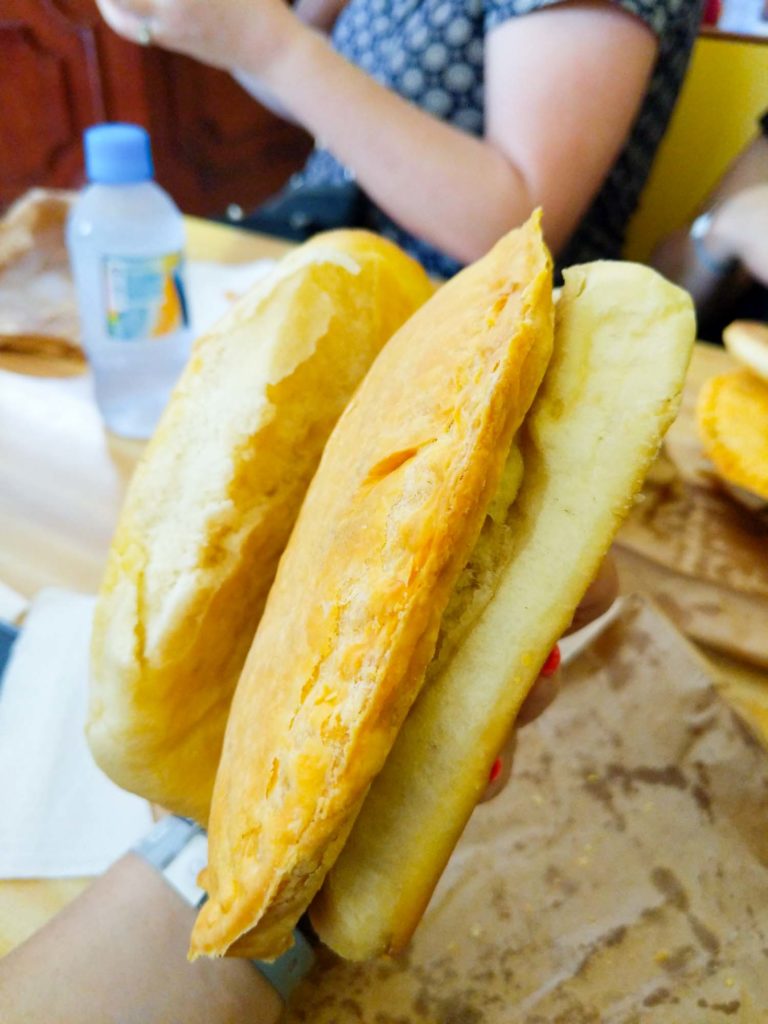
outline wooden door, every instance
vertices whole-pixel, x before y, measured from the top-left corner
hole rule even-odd
[[[278,120],[253,100],[227,74],[155,48],[144,49],[118,37],[102,21],[94,0],[1,0],[0,11],[0,209],[32,186],[79,187],[83,180],[81,139],[84,128],[104,120],[123,120],[145,125],[152,136],[158,178],[185,212],[203,215],[221,213],[230,202],[250,208],[279,188],[308,152],[311,142],[305,133]]]

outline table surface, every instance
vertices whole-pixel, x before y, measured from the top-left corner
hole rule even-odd
[[[115,439],[105,432],[92,399],[89,374],[52,378],[0,370],[0,580],[29,598],[43,587],[55,585],[91,593],[98,587],[109,542],[132,469],[143,447],[141,443]],[[85,880],[0,882],[0,955],[24,939],[77,894],[86,884]],[[188,248],[192,258],[236,262],[283,255],[289,244],[198,220],[188,219]],[[679,422],[674,428],[679,438],[694,437],[693,402],[702,380],[728,365],[728,355],[709,346],[697,346]],[[752,676],[762,678],[768,687],[768,674],[745,669]],[[728,659],[720,659],[719,669],[730,671]],[[25,368],[34,373],[34,362]]]

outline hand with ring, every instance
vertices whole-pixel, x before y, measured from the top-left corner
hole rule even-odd
[[[111,28],[123,37],[143,45],[155,45],[179,52],[225,70],[246,66],[258,75],[260,71],[266,72],[300,32],[308,31],[282,0],[259,0],[255,3],[244,0],[97,0],[100,11]]]

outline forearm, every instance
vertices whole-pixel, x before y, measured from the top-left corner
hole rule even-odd
[[[296,0],[292,8],[293,13],[304,23],[322,32],[329,33],[338,15],[345,4],[347,0]],[[296,121],[274,95],[264,87],[258,76],[253,75],[235,68],[232,73],[237,82],[256,100],[279,117],[296,123]]]
[[[231,73],[236,82],[255,100],[274,114],[284,120],[296,123],[294,119],[276,97],[264,87],[259,78],[235,68]]]
[[[187,962],[186,953],[195,914],[153,869],[132,853],[124,858],[37,934],[0,962],[0,1002],[3,1024],[103,1024],[106,1020],[128,1024],[165,1024],[180,1020],[188,1024],[275,1024],[281,1015],[281,1002],[272,988],[248,961],[235,960]]]
[[[322,37],[304,28],[269,70],[267,85],[294,119],[301,123],[346,166],[352,170],[360,184],[373,200],[406,229],[464,262],[481,255],[507,229],[525,219],[535,204],[523,177],[511,162],[486,142],[445,124],[394,94],[338,55]]]

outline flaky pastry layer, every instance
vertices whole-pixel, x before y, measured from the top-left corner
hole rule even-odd
[[[418,923],[443,869],[488,781],[490,767],[510,732],[519,709],[552,646],[564,632],[630,506],[678,408],[695,334],[695,323],[690,297],[647,268],[627,263],[598,262],[565,271],[566,284],[557,306],[554,354],[538,396],[521,429],[515,464],[523,457],[520,490],[511,492],[506,513],[494,505],[444,617],[436,657],[429,667],[426,682],[365,802],[343,849],[310,910],[312,922],[322,941],[342,956],[359,960],[404,949]]]
[[[193,931],[192,954],[275,956],[290,944],[292,927],[313,896],[343,844],[373,777],[378,773],[417,692],[434,649],[442,611],[480,530],[514,435],[532,401],[550,355],[552,340],[551,269],[537,216],[440,289],[386,345],[331,436],[281,564],[234,698],[212,804],[206,902]]]

